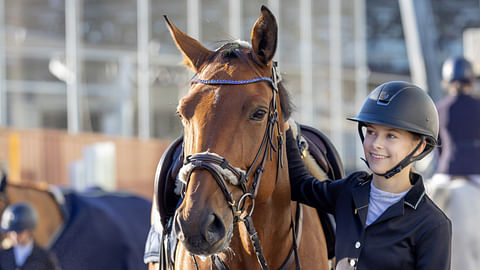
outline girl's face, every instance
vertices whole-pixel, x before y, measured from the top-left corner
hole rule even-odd
[[[420,141],[418,137],[408,131],[374,124],[367,124],[365,138],[363,145],[366,159],[372,172],[378,174],[382,174],[393,168],[395,166],[409,154],[410,154]],[[416,155],[420,154],[424,147],[420,147],[415,154]]]
[[[32,239],[32,235],[31,231],[27,230],[23,230],[25,231],[18,232],[12,231],[7,234],[8,236],[15,245],[25,245],[31,242],[33,238]]]

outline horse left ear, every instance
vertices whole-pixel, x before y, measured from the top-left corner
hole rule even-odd
[[[263,64],[269,64],[273,58],[276,50],[277,44],[277,36],[278,28],[275,17],[267,7],[263,6],[261,8],[261,14],[252,29],[251,35],[251,39],[252,47],[255,53],[255,56],[258,61]]]
[[[192,68],[196,72],[198,72],[205,61],[212,53],[212,51],[204,47],[200,42],[186,34],[179,29],[165,16],[164,17],[168,28],[177,46],[180,50],[184,56],[187,65]]]
[[[1,173],[2,173],[0,183],[0,192],[4,192],[6,188],[7,184],[7,176],[6,172],[2,170]]]

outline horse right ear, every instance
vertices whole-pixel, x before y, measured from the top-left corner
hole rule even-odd
[[[199,42],[195,39],[189,36],[180,30],[165,16],[164,16],[167,26],[177,46],[183,54],[186,61],[186,64],[196,72],[198,72],[205,61],[213,52],[206,48]]]
[[[2,175],[1,174],[0,187],[0,192],[4,192],[6,188],[7,184],[7,173],[5,171],[1,171]]]
[[[252,49],[254,50],[255,54],[255,58],[261,63],[266,65],[270,63],[274,56],[277,46],[277,42],[278,28],[275,17],[267,7],[263,6],[261,8],[261,14],[255,23],[252,29],[251,36]]]

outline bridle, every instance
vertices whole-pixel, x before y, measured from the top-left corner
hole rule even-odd
[[[252,215],[255,205],[255,201],[267,158],[273,159],[273,152],[277,152],[277,166],[275,184],[277,184],[280,168],[283,168],[283,138],[280,128],[277,104],[277,95],[279,94],[278,85],[281,80],[276,65],[275,61],[272,66],[272,77],[264,77],[260,76],[256,78],[248,80],[212,80],[194,79],[190,82],[193,84],[197,83],[211,85],[238,85],[249,84],[259,82],[268,82],[271,86],[273,95],[269,105],[268,116],[266,128],[260,147],[252,163],[246,172],[233,166],[223,157],[217,154],[207,152],[190,155],[184,159],[184,168],[188,168],[186,172],[184,191],[188,185],[190,177],[194,170],[203,169],[209,172],[213,177],[222,191],[234,217],[234,223],[243,222],[247,229],[260,265],[263,270],[269,269],[264,256],[258,235],[253,224]],[[229,189],[227,184],[228,178],[233,174],[235,178],[234,184],[238,186],[242,189],[243,193],[237,203]],[[297,264],[297,268],[299,268],[295,230],[292,230],[294,235],[294,243],[292,249],[287,259],[280,269],[287,269],[293,260],[294,254]],[[211,259],[218,269],[228,269],[217,255],[212,255]],[[249,211],[245,215],[246,209],[246,200],[248,197],[251,201],[251,206]],[[277,136],[278,150],[274,143],[275,127],[277,130]],[[247,185],[250,177],[254,177],[250,189]],[[198,268],[194,255],[192,255],[196,269]]]

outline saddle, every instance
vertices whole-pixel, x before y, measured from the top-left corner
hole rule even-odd
[[[154,205],[153,210],[158,212],[153,215],[159,215],[161,224],[152,224],[152,228],[162,226],[157,232],[162,234],[156,242],[159,243],[160,252],[156,251],[155,253],[160,255],[161,265],[170,265],[172,258],[172,246],[163,242],[168,239],[172,229],[172,220],[176,209],[181,199],[177,186],[177,176],[180,169],[183,165],[183,136],[181,136],[173,141],[163,154],[157,168],[155,179]],[[307,153],[314,161],[316,166],[320,168],[328,179],[334,180],[339,179],[344,177],[344,169],[339,155],[332,143],[325,135],[318,130],[312,127],[304,125],[295,125],[298,146],[302,156]],[[326,239],[329,259],[334,258],[335,236],[335,222],[332,216],[324,212],[317,211],[322,224]],[[312,166],[306,164],[308,169],[310,170]],[[151,231],[149,238],[153,235]],[[148,241],[153,242],[150,238]],[[166,263],[165,259],[170,262]]]
[[[295,123],[289,121],[293,133],[296,138],[298,147],[303,161],[311,175],[312,175],[321,181],[328,179],[333,180],[337,180],[345,177],[343,165],[339,155],[331,141],[320,131],[312,127]],[[328,258],[331,259],[335,256],[335,221],[333,216],[327,213],[317,210],[318,215],[322,225],[327,245]]]

